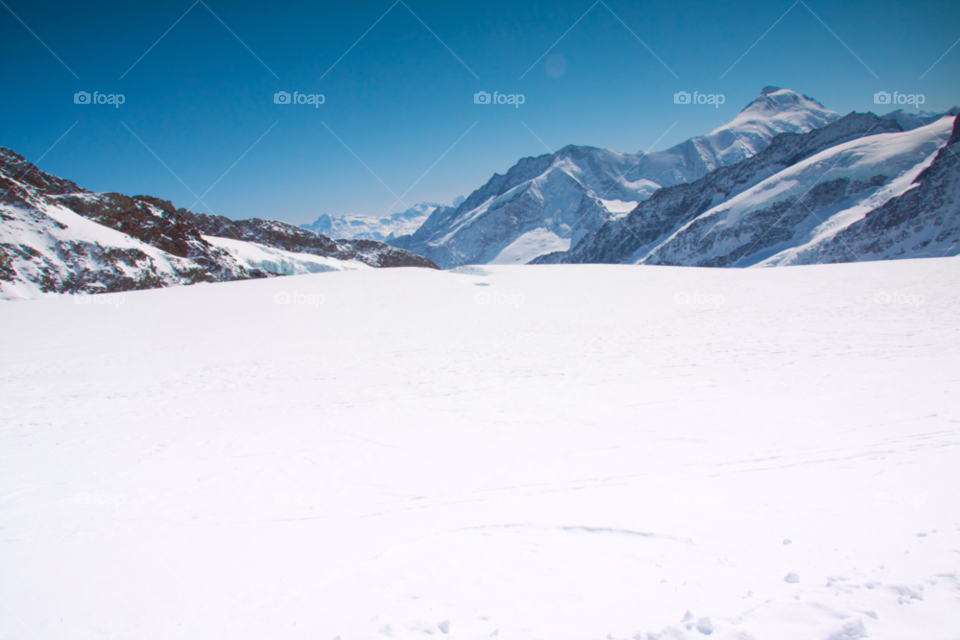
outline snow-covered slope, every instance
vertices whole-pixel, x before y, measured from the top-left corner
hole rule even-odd
[[[522,159],[504,175],[497,174],[455,209],[436,210],[414,234],[389,241],[394,245],[425,256],[444,267],[468,263],[525,263],[544,253],[568,248],[606,221],[620,217],[662,187],[693,181],[720,167],[728,166],[760,152],[778,133],[803,133],[837,120],[839,115],[809,98],[785,89],[767,87],[730,123],[708,134],[688,140],[666,151],[644,154],[570,145],[554,154]]]
[[[634,262],[644,258],[662,242],[703,213],[744,192],[781,171],[836,145],[879,132],[901,132],[899,125],[892,121],[879,119],[875,115],[853,113],[821,128],[805,133],[788,133],[779,135],[763,151],[739,163],[718,169],[695,181],[662,189],[624,217],[609,221],[586,237],[569,252],[543,255],[536,262],[601,262],[605,263]]]
[[[348,268],[369,268],[369,265],[357,260],[347,262],[334,258],[297,252],[292,252],[263,245],[257,243],[212,236],[203,236],[204,240],[229,255],[240,265],[250,271],[260,270],[274,275],[296,275],[341,270]]]
[[[758,263],[768,265],[831,261],[821,251],[822,246],[872,211],[898,198],[915,186],[914,181],[932,162],[951,134],[954,117],[945,117],[932,125],[901,133],[876,134],[832,147],[780,172],[748,190],[712,208],[684,226],[639,260],[644,262],[712,266],[748,266]],[[941,254],[960,237],[959,201],[948,207],[942,225],[927,227],[927,238],[947,232],[936,247],[926,247]],[[921,257],[920,253],[904,248],[873,257]],[[877,241],[890,230],[877,228],[868,240]],[[861,252],[851,247],[849,260],[862,259]],[[955,167],[944,171],[944,176],[960,177]],[[951,189],[948,197],[955,201],[957,194]]]
[[[429,639],[604,640],[791,640],[956,640],[960,624],[960,500],[960,396],[957,392],[960,259],[947,259],[772,269],[731,270],[605,265],[486,267],[464,274],[422,269],[363,270],[127,293],[121,304],[77,305],[61,298],[0,307],[0,531],[0,638],[423,640]]]
[[[454,208],[434,203],[419,203],[402,212],[393,213],[387,216],[375,216],[356,214],[342,216],[320,215],[313,223],[301,225],[305,228],[331,238],[342,239],[365,239],[381,241],[389,241],[396,237],[410,234],[416,231],[428,217],[436,211]],[[455,201],[455,206],[460,204]],[[462,202],[462,197],[458,199]]]
[[[951,118],[945,118],[926,128],[932,134],[942,138],[951,137],[929,162],[923,162],[904,173],[897,187],[903,194],[880,202],[864,211],[848,211],[842,216],[835,216],[836,225],[823,225],[820,232],[807,244],[779,254],[770,259],[770,263],[793,264],[878,260],[911,257],[930,257],[953,256],[960,254],[960,116],[953,121],[952,134],[945,125]],[[918,169],[922,169],[909,184],[904,184]]]
[[[955,106],[948,110],[943,112],[934,112],[926,110],[922,110],[917,113],[909,112],[903,109],[899,109],[881,116],[885,119],[891,119],[896,121],[900,124],[904,131],[909,131],[919,127],[931,125],[946,116],[953,116],[960,115],[960,106]]]
[[[207,272],[190,260],[175,256],[113,229],[98,224],[77,214],[66,207],[45,203],[29,208],[0,201],[0,299],[36,298],[48,293],[95,293],[194,283],[207,280]]]
[[[436,267],[431,262],[411,253],[369,240],[335,242],[324,236],[281,222],[258,219],[237,221],[175,209],[170,202],[147,196],[130,197],[116,193],[95,194],[39,169],[14,152],[0,146],[0,299],[32,298],[49,294],[114,292],[165,286],[254,278],[370,266],[378,267],[409,266]]]
[[[746,266],[830,262],[869,259],[950,255],[960,250],[960,202],[955,185],[960,175],[954,148],[944,148],[956,127],[953,115],[903,133],[896,122],[877,118],[872,114],[853,114],[811,133],[779,136],[760,154],[739,164],[716,171],[693,183],[664,189],[621,220],[609,221],[571,250],[540,257],[538,263],[581,262],[674,264],[693,266]],[[900,212],[877,218],[874,212],[895,210]]]

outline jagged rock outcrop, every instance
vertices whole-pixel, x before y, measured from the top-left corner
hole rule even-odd
[[[236,221],[175,208],[170,202],[149,196],[129,196],[117,193],[93,193],[68,180],[43,172],[12,150],[0,147],[0,296],[10,298],[32,297],[48,293],[97,293],[314,272],[366,265],[372,267],[437,267],[434,263],[410,252],[371,240],[338,242],[288,223],[261,219]]]

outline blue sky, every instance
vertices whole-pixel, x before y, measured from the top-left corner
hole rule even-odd
[[[5,100],[0,101],[0,143],[40,163],[41,168],[93,190],[155,195],[193,209],[238,218],[264,216],[302,224],[322,213],[384,213],[404,209],[395,196],[410,205],[425,200],[447,202],[480,186],[495,172],[503,173],[519,159],[576,143],[632,151],[663,149],[728,121],[767,84],[793,88],[837,111],[889,111],[872,104],[875,91],[924,94],[927,109],[942,110],[960,102],[960,44],[960,3],[953,1],[664,2],[648,3],[582,0],[429,2],[418,0],[334,3],[215,0],[151,3],[2,0],[0,28]],[[719,108],[674,105],[674,92],[723,93],[727,101]],[[473,104],[477,91],[525,95],[521,107]],[[78,91],[125,95],[122,106],[73,104]],[[324,94],[324,105],[276,105],[275,92]]]

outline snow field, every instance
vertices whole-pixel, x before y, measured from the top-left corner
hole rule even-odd
[[[746,270],[591,265],[531,267],[488,266],[469,274],[406,269],[348,271],[123,294],[122,305],[75,304],[69,297],[0,305],[0,457],[0,638],[410,638],[677,639],[957,639],[960,628],[960,509],[956,497],[960,412],[957,259]]]

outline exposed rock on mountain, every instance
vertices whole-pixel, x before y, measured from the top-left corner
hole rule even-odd
[[[583,237],[608,221],[622,217],[661,188],[694,181],[719,168],[734,164],[763,150],[776,135],[786,132],[804,133],[837,120],[840,116],[812,99],[789,90],[768,86],[730,123],[705,136],[693,138],[665,151],[652,153],[625,153],[591,147],[570,145],[550,155],[522,159],[504,175],[496,174],[455,209],[436,210],[415,233],[389,242],[428,257],[445,268],[462,264],[523,264],[540,255],[576,246]]]
[[[958,172],[956,148],[945,144],[957,137],[953,116],[904,132],[896,121],[880,119],[872,114],[851,114],[836,122],[805,134],[780,134],[763,152],[736,165],[718,170],[694,182],[661,190],[622,219],[607,222],[570,251],[539,257],[537,263],[636,263],[708,266],[780,265],[939,255],[950,255],[958,251]]]
[[[437,268],[432,262],[404,250],[373,241],[337,241],[286,223],[257,219],[238,221],[176,209],[167,201],[147,196],[128,196],[117,193],[95,194],[69,181],[41,171],[12,150],[0,148],[0,298],[34,297],[48,293],[93,293],[294,274],[347,268],[413,266]]]
[[[799,250],[783,262],[791,264],[841,262],[912,257],[933,257],[954,256],[960,254],[960,118],[955,118],[948,143],[937,152],[931,163],[919,173],[904,193],[867,212],[864,216],[825,240],[810,247]]]

